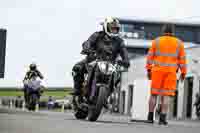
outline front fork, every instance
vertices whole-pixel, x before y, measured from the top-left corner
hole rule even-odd
[[[104,84],[106,83],[99,83],[99,81],[97,81],[97,77],[99,76],[99,71],[96,69],[93,74],[92,72],[90,76],[92,76],[88,78],[91,78],[88,80],[92,80],[91,83],[90,87],[88,88],[90,88],[89,91],[90,89],[89,94],[89,102],[94,103],[95,103],[96,99],[95,97],[98,93],[98,90],[102,84],[103,85],[107,87],[105,88],[108,88],[108,92],[107,94],[109,95],[105,96],[108,98],[112,92],[114,87],[114,85],[113,74],[109,79],[109,81],[103,81],[108,83]]]

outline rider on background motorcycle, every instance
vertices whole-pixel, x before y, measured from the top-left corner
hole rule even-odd
[[[72,71],[74,82],[74,94],[76,95],[80,95],[81,93],[81,89],[83,86],[84,78],[84,74],[87,73],[86,65],[91,62],[95,60],[97,56],[105,54],[105,51],[110,53],[112,54],[111,58],[114,62],[118,56],[119,55],[120,55],[123,61],[123,66],[127,68],[131,65],[130,64],[128,57],[128,53],[125,47],[124,41],[119,36],[120,26],[119,21],[115,18],[109,17],[107,18],[106,18],[103,24],[103,30],[94,33],[89,37],[87,41],[86,41],[82,44],[83,50],[82,48],[81,54],[83,54],[87,55],[86,58],[74,65],[73,69],[72,67]]]
[[[33,63],[29,65],[29,70],[30,71],[26,72],[26,74],[23,81],[24,83],[28,80],[32,79],[32,78],[36,79],[38,76],[41,80],[42,79],[44,78],[40,71],[37,69],[37,65],[34,63]],[[29,98],[29,89],[27,84],[24,84],[24,96],[26,104]]]

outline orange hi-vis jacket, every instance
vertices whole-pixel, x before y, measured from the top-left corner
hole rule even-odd
[[[176,87],[176,73],[178,69],[180,69],[182,74],[186,74],[187,70],[186,65],[186,59],[184,47],[183,42],[176,38],[177,37],[169,36],[165,35],[156,39],[152,41],[152,46],[149,50],[147,57],[146,69],[151,71],[151,81],[152,79],[151,86],[151,94],[154,95],[174,96],[175,95]]]
[[[171,36],[163,36],[153,40],[152,45],[152,46],[149,50],[147,57],[147,61],[146,68],[148,70],[155,71],[172,72],[176,73],[176,72],[179,68],[181,71],[181,73],[186,74],[187,71],[186,66],[186,59],[184,47],[183,42],[175,37]]]

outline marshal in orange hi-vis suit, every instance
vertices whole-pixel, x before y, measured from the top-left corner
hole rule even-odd
[[[152,79],[151,86],[151,93],[152,95],[173,96],[175,95],[176,87],[176,80],[177,82],[176,73],[179,68],[181,70],[181,74],[185,75],[187,71],[186,64],[186,59],[184,47],[183,42],[177,38],[172,36],[165,35],[153,40],[152,45],[148,52],[147,59],[146,67],[147,71],[150,71],[151,75],[151,81]]]

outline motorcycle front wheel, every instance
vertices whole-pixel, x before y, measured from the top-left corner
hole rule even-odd
[[[92,105],[89,107],[88,120],[91,121],[96,121],[101,113],[103,107],[106,102],[107,98],[107,92],[108,94],[107,89],[107,88],[103,86],[101,86],[98,91],[96,103],[96,105]]]

